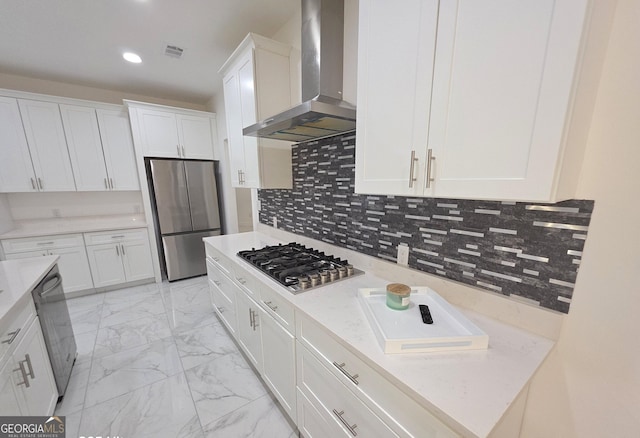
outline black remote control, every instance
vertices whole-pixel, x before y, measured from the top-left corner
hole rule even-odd
[[[427,305],[421,304],[420,303],[419,307],[423,323],[428,324],[433,324],[433,320],[429,309]]]

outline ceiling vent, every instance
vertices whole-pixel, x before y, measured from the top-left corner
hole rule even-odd
[[[182,58],[184,51],[184,49],[174,45],[171,45],[167,44],[164,52],[166,56],[167,56],[178,59]]]

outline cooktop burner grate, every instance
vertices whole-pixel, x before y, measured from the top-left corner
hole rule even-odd
[[[296,293],[348,278],[352,276],[364,273],[354,268],[348,261],[332,256],[297,243],[290,243],[285,245],[269,246],[259,249],[246,250],[238,252],[238,256],[250,263],[255,267],[273,278],[294,293]]]

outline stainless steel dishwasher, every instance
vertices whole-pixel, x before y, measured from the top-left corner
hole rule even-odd
[[[56,264],[35,288],[32,293],[37,314],[39,319],[58,390],[59,398],[64,395],[76,356],[77,349],[70,318],[62,285],[62,278]]]

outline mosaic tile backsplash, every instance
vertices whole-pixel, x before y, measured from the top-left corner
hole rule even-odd
[[[396,263],[397,245],[409,245],[409,267],[505,295],[553,310],[568,313],[594,202],[589,200],[571,200],[553,204],[539,204],[508,202],[362,195],[354,194],[355,150],[355,133],[293,145],[293,190],[259,190],[260,206],[259,219],[262,224],[272,225],[275,216],[281,229],[354,250]]]

